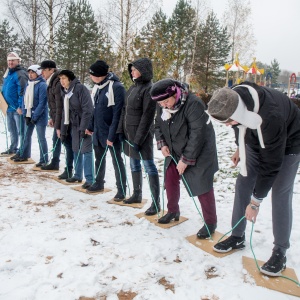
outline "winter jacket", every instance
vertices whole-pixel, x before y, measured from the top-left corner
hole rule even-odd
[[[63,115],[61,125],[61,135],[66,135],[67,133],[68,126],[71,126],[72,146],[73,151],[76,152],[80,151],[82,153],[92,152],[92,140],[91,136],[88,136],[82,141],[80,134],[86,130],[90,124],[94,109],[90,93],[87,88],[87,87],[80,83],[80,81],[76,78],[70,82],[70,86],[67,91],[63,87],[61,88],[63,96],[68,93],[72,91],[72,95],[69,99],[69,124],[67,127],[64,123],[64,109],[62,115]]]
[[[250,82],[244,82],[240,84],[252,86],[258,92],[259,100],[259,109],[258,114],[262,119],[261,129],[265,148],[261,148],[258,139],[257,130],[252,130],[247,128],[245,139],[245,144],[250,147],[259,154],[259,170],[254,191],[254,195],[259,198],[264,198],[268,193],[272,186],[276,176],[280,169],[283,161],[284,155],[296,154],[300,154],[300,111],[296,105],[284,94],[272,88],[262,87]],[[254,105],[253,99],[247,88],[238,85],[233,88],[241,97],[249,111],[253,111]],[[235,128],[236,132],[239,129]]]
[[[61,128],[61,124],[63,105],[63,99],[61,91],[61,86],[59,76],[58,78],[59,71],[55,71],[57,72],[54,72],[50,80],[50,82],[47,89],[47,93],[49,110],[49,114],[54,124],[54,128],[56,129],[60,129]]]
[[[189,93],[184,104],[182,104],[177,112],[173,114],[170,119],[163,121],[161,117],[163,109],[157,104],[157,112],[155,120],[155,135],[159,150],[163,146],[168,146],[171,154],[177,162],[181,160],[188,165],[183,175],[190,189],[193,196],[197,196],[205,193],[211,190],[213,186],[213,180],[214,174],[218,169],[217,152],[216,148],[215,133],[211,123],[207,124],[208,116],[205,112],[205,105],[203,101],[193,94]],[[166,158],[165,171],[172,159],[170,156]]]
[[[43,76],[39,76],[33,81],[40,81],[34,85],[34,93],[33,106],[31,110],[31,118],[33,122],[37,125],[42,126],[47,126],[48,120],[48,114],[47,93],[47,85],[45,81],[42,77]],[[23,101],[23,106],[22,104],[23,111],[23,115],[26,116],[27,110],[24,105],[24,98]],[[25,95],[27,87],[28,86],[26,86],[24,94]]]
[[[140,146],[140,152],[143,160],[148,160],[153,159],[153,148],[154,126],[154,119],[156,107],[156,103],[151,99],[150,92],[153,75],[151,60],[147,58],[141,58],[128,65],[128,70],[132,79],[131,72],[131,67],[133,66],[141,73],[140,77],[134,80],[134,84],[128,90],[125,97],[125,103],[122,112],[117,132],[125,134],[126,139],[132,144],[134,143]],[[125,154],[134,159],[140,159],[139,153],[134,150],[128,143],[124,143],[124,150]]]
[[[2,90],[2,94],[8,105],[8,107],[7,111],[10,112],[16,111],[18,108],[22,108],[22,101],[24,94],[24,90],[27,84],[28,79],[28,75],[25,69],[18,65],[14,68],[9,69],[8,75],[4,78]]]
[[[94,145],[98,146],[100,142],[102,147],[106,148],[106,141],[108,140],[114,143],[118,137],[116,133],[120,118],[122,109],[124,104],[125,95],[126,91],[123,85],[115,74],[109,73],[107,76],[99,85],[103,85],[109,80],[114,81],[113,86],[114,99],[115,105],[107,107],[108,103],[108,96],[109,84],[102,89],[98,89],[98,90],[94,98],[94,112],[92,120],[88,129],[93,132],[93,141]]]

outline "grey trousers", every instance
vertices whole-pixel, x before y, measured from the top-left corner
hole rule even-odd
[[[299,165],[300,158],[300,154],[295,155],[285,155],[280,171],[277,175],[272,187],[272,218],[274,242],[274,249],[280,249],[284,254],[290,246],[289,242],[292,226],[292,202],[294,182]],[[238,176],[235,188],[235,195],[232,219],[232,226],[233,228],[245,214],[246,207],[248,205],[255,186],[259,164],[259,159],[258,154],[253,151],[250,147],[246,147],[247,171],[248,177],[243,177],[240,173]],[[247,222],[245,219],[232,231],[232,235],[237,236],[243,236]]]

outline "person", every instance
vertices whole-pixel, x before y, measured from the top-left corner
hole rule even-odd
[[[260,205],[272,187],[272,217],[274,241],[274,245],[271,257],[260,269],[262,273],[272,276],[278,276],[286,267],[286,252],[290,245],[289,241],[292,227],[292,202],[294,181],[298,169],[300,157],[300,111],[288,97],[277,90],[257,85],[250,82],[244,82],[231,88],[222,88],[215,91],[208,105],[208,112],[211,117],[224,124],[233,126],[238,135],[238,147],[232,159],[235,166],[240,162],[240,172],[236,182],[234,203],[232,215],[232,226],[234,226],[245,216],[243,220],[234,228],[230,237],[216,244],[213,249],[218,252],[228,252],[234,249],[245,249],[245,230],[247,221],[256,222]]]
[[[75,171],[73,176],[65,180],[70,183],[82,182],[83,174],[83,170],[86,181],[82,186],[83,189],[86,189],[92,185],[93,181],[92,142],[91,136],[87,135],[85,131],[89,124],[93,114],[93,105],[90,93],[85,85],[83,85],[71,70],[64,69],[59,72],[58,77],[60,78],[61,88],[64,98],[63,115],[61,125],[61,135],[62,143],[64,143],[64,138],[67,134],[69,127],[71,127],[72,143],[72,147],[74,155],[74,159],[75,163],[74,167]]]
[[[51,161],[48,165],[40,167],[43,170],[59,170],[59,166],[61,150],[61,146],[60,133],[62,114],[63,104],[63,100],[61,92],[61,86],[60,81],[58,77],[59,71],[57,70],[56,63],[52,60],[44,60],[41,64],[40,69],[41,69],[43,78],[45,79],[48,86],[47,89],[47,95],[49,110],[49,114],[50,118],[48,122],[49,126],[54,128],[53,133],[52,139],[53,143],[53,156]],[[72,177],[73,163],[73,155],[71,135],[69,130],[64,138],[64,144],[66,151],[66,166],[64,172],[57,177],[60,179],[66,179]]]
[[[132,174],[133,188],[133,193],[131,197],[123,202],[126,204],[141,203],[142,199],[142,184],[141,159],[143,160],[143,164],[149,177],[150,188],[153,200],[151,205],[145,212],[146,215],[153,215],[160,211],[159,194],[160,192],[158,172],[153,159],[154,115],[155,117],[156,103],[151,100],[150,89],[152,85],[153,71],[151,59],[146,58],[140,58],[128,64],[128,70],[131,78],[134,83],[126,93],[125,100],[117,132],[124,146],[124,153],[130,157],[130,166]],[[125,138],[130,144],[124,142]]]
[[[24,119],[22,113],[22,101],[24,93],[25,88],[28,80],[27,70],[20,66],[21,59],[16,52],[10,52],[7,56],[7,61],[8,67],[3,77],[4,78],[2,90],[3,96],[8,105],[7,112],[7,120],[8,130],[10,133],[10,137],[11,143],[7,150],[1,153],[2,155],[19,153],[19,135],[20,137],[20,146],[22,143],[22,138],[24,134],[24,130],[25,124]]]
[[[104,189],[104,181],[106,165],[106,146],[109,150],[111,155],[115,173],[116,183],[118,191],[114,198],[115,201],[121,201],[125,199],[126,191],[126,173],[124,163],[121,154],[121,144],[116,133],[125,97],[125,88],[114,73],[108,72],[109,67],[105,61],[101,60],[98,60],[90,66],[89,71],[91,80],[95,83],[92,93],[92,99],[94,102],[94,114],[86,133],[90,135],[93,134],[93,144],[95,155],[95,159],[96,181],[86,190],[89,192],[96,192]]]
[[[39,70],[40,65],[31,65],[28,69],[29,80],[26,88],[22,107],[25,118],[26,126],[25,132],[24,143],[22,151],[11,158],[16,162],[20,162],[27,161],[30,156],[31,158],[31,148],[32,134],[35,127],[36,127],[40,151],[40,156],[39,163],[36,164],[37,167],[40,167],[48,162],[48,148],[46,138],[46,128],[48,121],[47,89],[47,86],[44,79],[42,78],[40,68]]]
[[[168,212],[158,220],[159,223],[166,224],[173,220],[178,221],[180,214],[179,204],[180,194],[180,177],[184,176],[184,182],[190,195],[198,197],[202,208],[203,218],[206,224],[197,232],[197,237],[201,239],[207,238],[214,233],[217,226],[217,222],[216,207],[213,186],[214,173],[218,171],[218,165],[215,134],[212,124],[208,120],[208,116],[205,112],[205,104],[200,98],[189,92],[187,85],[169,78],[158,81],[154,84],[150,91],[152,99],[158,103],[155,121],[155,135],[158,148],[166,159],[165,164],[165,186],[168,202],[167,206]]]

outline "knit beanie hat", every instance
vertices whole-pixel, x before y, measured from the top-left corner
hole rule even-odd
[[[65,70],[61,70],[58,75],[59,77],[63,75],[67,76],[70,81],[74,80],[76,77],[74,73],[70,70],[64,69]]]
[[[208,104],[208,113],[219,122],[225,122],[233,115],[237,108],[239,103],[239,97],[238,93],[229,88],[225,87],[226,88],[221,88],[215,91],[212,96],[211,99]]]
[[[105,61],[101,60],[97,60],[95,63],[90,66],[89,71],[90,74],[96,77],[100,77],[105,76],[108,74],[109,67]]]
[[[7,60],[17,60],[17,58],[20,62],[22,60],[17,53],[13,52],[9,52],[11,53],[8,53],[7,58]]]
[[[177,91],[177,87],[179,87],[180,86],[179,82],[177,85],[176,82],[176,81],[170,78],[168,78],[159,81],[153,84],[152,89],[151,87],[150,93],[152,100],[157,101],[162,101],[174,95]]]
[[[39,77],[41,74],[40,66],[38,65],[31,65],[27,70],[27,71],[31,70],[37,74]]]

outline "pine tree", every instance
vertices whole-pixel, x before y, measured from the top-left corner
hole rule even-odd
[[[275,58],[272,62],[271,60],[271,68],[272,80],[272,84],[278,84],[278,78],[280,74],[281,70],[280,69],[279,63]]]
[[[170,34],[166,14],[163,13],[161,9],[155,13],[150,21],[142,29],[140,33],[136,38],[134,43],[136,56],[141,57],[147,57],[151,59],[153,63],[154,77],[154,81],[156,81],[166,77],[169,70],[172,62],[174,58],[174,51],[170,42]]]
[[[224,72],[223,67],[226,62],[230,50],[229,37],[226,28],[221,27],[219,21],[214,13],[212,11],[208,16],[205,23],[200,25],[199,28],[196,47],[194,73],[198,81],[205,92],[211,91],[217,87],[222,86],[222,81],[224,81]]]
[[[190,5],[188,1],[184,0],[179,0],[177,3],[175,8],[169,21],[170,31],[171,35],[170,40],[173,48],[174,54],[174,61],[172,69],[174,78],[182,80],[184,79],[190,68],[191,59],[193,46],[194,32],[196,29],[196,12],[194,8]]]
[[[64,20],[57,33],[57,40],[56,55],[58,66],[62,68],[70,69],[80,78],[81,82],[85,82],[88,77],[88,69],[91,64],[99,58],[100,53],[105,53],[106,45],[106,35],[101,35],[91,6],[87,0],[80,0],[76,3],[72,0],[67,8],[66,14]]]
[[[0,71],[3,75],[7,68],[7,55],[9,52],[15,50],[13,49],[19,46],[18,34],[14,34],[14,29],[10,25],[8,21],[9,20],[4,20],[0,25]],[[3,79],[0,75],[1,84]]]

